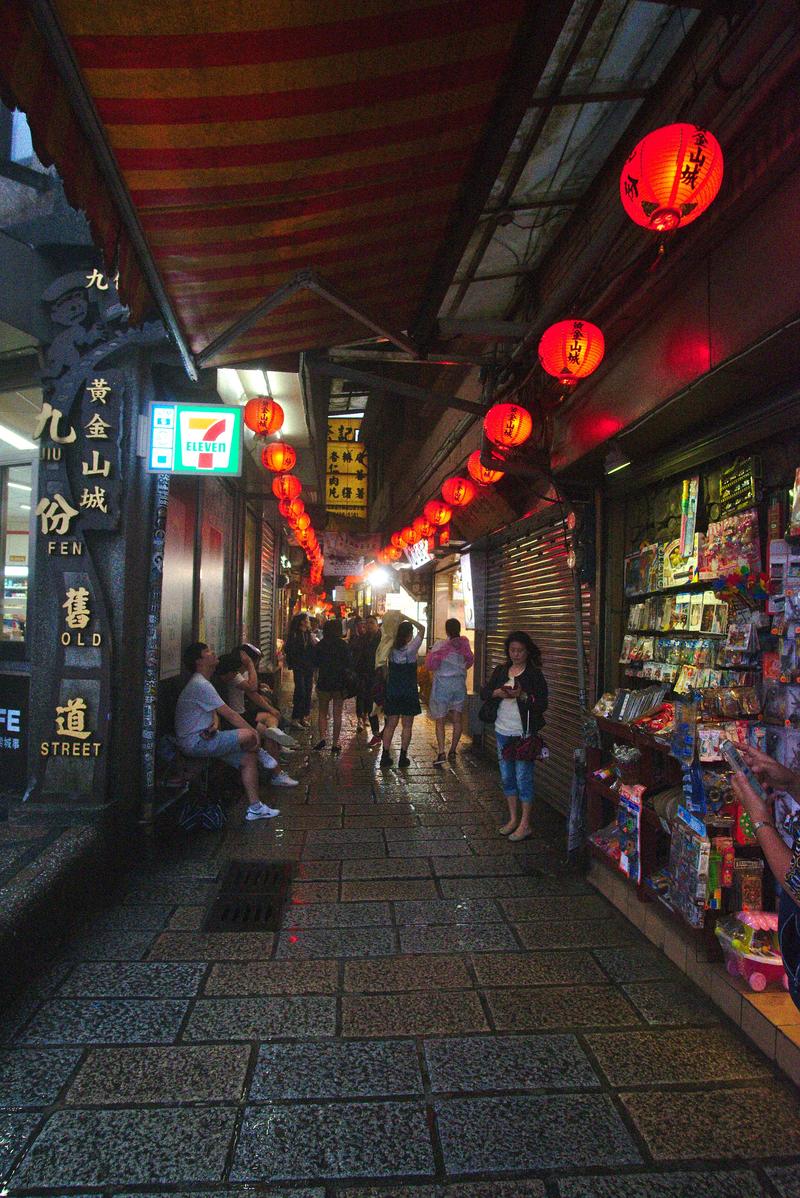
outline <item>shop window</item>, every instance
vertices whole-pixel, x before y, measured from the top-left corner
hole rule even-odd
[[[0,502],[2,506],[2,524],[0,531],[4,570],[2,618],[2,642],[25,642],[27,624],[31,561],[29,552],[30,537],[32,481],[32,462],[22,464],[0,467]]]
[[[168,505],[163,572],[161,612],[161,644],[160,677],[165,678],[181,673],[181,652],[194,639],[193,630],[194,568],[196,509],[196,482],[175,477],[171,481]]]

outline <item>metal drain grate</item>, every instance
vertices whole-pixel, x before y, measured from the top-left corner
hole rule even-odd
[[[292,863],[260,861],[230,861],[220,882],[219,891],[204,921],[203,932],[276,931],[280,929],[282,912],[294,872]]]

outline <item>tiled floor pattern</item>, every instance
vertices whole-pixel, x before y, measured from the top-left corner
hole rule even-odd
[[[119,903],[80,922],[60,957],[0,1020],[0,1170],[12,1195],[240,1195],[244,1198],[720,1198],[800,1198],[800,1104],[797,1093],[694,986],[562,861],[563,825],[552,812],[540,811],[536,839],[514,847],[496,833],[501,809],[494,770],[465,752],[455,767],[436,771],[429,725],[419,720],[409,770],[379,773],[374,756],[349,728],[342,760],[306,753],[295,766],[303,785],[276,795],[283,814],[275,823],[244,824],[236,811],[223,834],[196,833],[185,845],[157,850],[135,868]],[[203,934],[202,919],[220,868],[229,857],[298,861],[291,899],[280,934]]]

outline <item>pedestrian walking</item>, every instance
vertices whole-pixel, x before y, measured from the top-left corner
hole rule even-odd
[[[532,835],[531,816],[534,793],[535,738],[545,722],[543,717],[548,705],[547,685],[541,668],[542,662],[540,651],[527,633],[520,631],[508,635],[505,644],[505,661],[495,668],[489,680],[481,689],[481,697],[484,701],[480,716],[485,722],[494,723],[502,787],[508,806],[509,820],[498,831],[513,841],[527,839]]]
[[[355,691],[355,679],[352,668],[350,648],[343,638],[342,622],[339,618],[326,621],[321,641],[314,648],[314,664],[317,669],[317,695],[319,702],[319,740],[314,746],[314,751],[322,751],[326,746],[327,730],[329,710],[332,704],[333,716],[333,735],[331,751],[334,756],[341,752],[340,738],[344,699]]]
[[[357,631],[351,642],[352,663],[357,679],[356,705],[357,731],[364,731],[368,723],[372,733],[372,743],[377,741],[379,722],[377,715],[372,714],[375,701],[376,652],[381,640],[377,619],[373,616],[369,616],[361,623],[361,632]]]
[[[474,655],[466,637],[462,636],[460,622],[454,617],[445,622],[446,638],[437,641],[427,655],[426,668],[435,675],[427,710],[435,722],[438,753],[434,765],[443,766],[449,757],[453,761],[456,757],[456,752],[462,733],[464,706],[467,698],[466,675],[474,660]],[[445,754],[445,722],[448,714],[452,714],[453,733],[449,754]]]
[[[417,657],[425,632],[425,626],[413,620],[400,620],[394,642],[388,657],[388,667],[384,705],[385,721],[382,740],[383,746],[380,762],[382,769],[393,765],[390,751],[392,739],[398,723],[402,719],[401,748],[398,763],[401,768],[409,765],[407,752],[411,739],[414,719],[421,711],[417,679]],[[419,632],[414,637],[414,627]]]
[[[309,615],[303,612],[294,616],[291,621],[284,652],[287,665],[293,671],[294,689],[291,721],[295,726],[310,727],[310,716],[312,697],[314,666],[314,641],[312,637]]]

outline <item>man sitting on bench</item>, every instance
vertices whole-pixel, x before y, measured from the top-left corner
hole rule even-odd
[[[239,770],[248,801],[247,820],[272,818],[280,812],[261,802],[258,787],[258,765],[273,773],[277,768],[277,762],[259,746],[258,734],[243,719],[224,702],[210,681],[218,662],[217,654],[206,643],[196,642],[184,651],[183,662],[191,677],[178,698],[175,715],[175,732],[179,748],[187,757],[220,759]],[[225,719],[232,727],[226,731],[219,731],[219,718]]]

